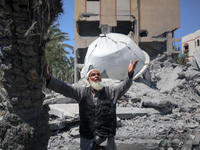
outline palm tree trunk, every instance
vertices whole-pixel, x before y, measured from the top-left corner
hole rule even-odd
[[[47,149],[48,141],[50,134],[48,124],[48,106],[43,106],[43,99],[44,95],[42,91],[42,86],[44,83],[43,73],[45,65],[44,57],[45,53],[44,41],[43,36],[51,22],[62,10],[62,6],[59,0],[0,0],[0,49],[2,54],[1,57],[3,73],[2,81],[3,85],[7,92],[7,101],[6,112],[3,117],[3,119],[0,123],[0,149],[11,150],[40,150]],[[60,7],[60,10],[51,11],[52,2],[53,3]]]

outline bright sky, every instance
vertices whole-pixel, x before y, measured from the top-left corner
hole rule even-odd
[[[200,29],[200,0],[180,0],[180,11],[181,17],[180,28],[175,31],[175,37],[177,38],[181,38]],[[59,19],[60,27],[60,28],[62,32],[67,32],[69,35],[70,41],[66,42],[68,44],[72,46],[74,46],[74,21],[75,23],[74,14],[74,0],[63,0],[64,7],[63,5],[64,11],[64,15],[63,13]],[[176,42],[176,45],[181,47],[181,40],[180,42]]]
[[[180,38],[196,31],[200,29],[200,0],[180,0],[180,13],[181,17],[180,28],[175,31],[175,37]],[[181,41],[179,42],[175,42],[177,43],[176,45],[181,47]]]

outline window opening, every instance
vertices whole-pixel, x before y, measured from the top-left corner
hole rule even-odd
[[[134,23],[129,21],[117,21],[117,27],[112,27],[112,32],[115,33],[119,33],[127,35],[130,33],[131,30],[134,34],[135,33],[134,30]]]
[[[99,27],[99,21],[77,21],[76,24],[77,31],[80,36],[99,36],[100,33],[101,35],[101,29]]]
[[[77,51],[77,63],[80,64],[84,64],[84,60],[87,52],[87,48],[79,48]]]
[[[189,50],[189,45],[187,44],[184,45],[184,50]]]

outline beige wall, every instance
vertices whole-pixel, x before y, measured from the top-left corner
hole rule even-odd
[[[93,13],[99,15],[97,16],[92,16],[86,19],[89,21],[90,20],[100,20],[100,15],[99,17],[100,9],[100,2],[98,1],[91,1],[87,2],[87,12],[89,13]]]
[[[126,20],[130,20],[130,0],[122,0],[124,1],[120,0],[117,0],[117,15],[116,13],[117,17],[117,20],[123,21]]]
[[[139,34],[139,30],[146,30],[149,32],[147,37],[138,38],[139,42],[149,42],[155,40],[151,37],[156,37],[168,31],[172,31],[180,27],[180,0],[105,0],[95,1],[79,0],[75,0],[75,20],[79,19],[82,20],[95,21],[99,20],[101,25],[108,25],[112,27],[117,26],[117,21],[133,21],[132,15],[134,15],[137,22],[137,27],[138,31],[137,35]],[[99,14],[100,16],[86,18],[82,18],[78,15],[81,13],[90,13]],[[76,31],[75,33],[75,40],[76,38]]]
[[[116,18],[117,18],[116,13],[117,10],[116,9],[117,7],[116,0],[101,0],[100,3],[100,24],[104,25],[113,26],[117,26],[116,21],[117,21]]]
[[[147,41],[151,40],[152,36],[157,36],[162,34],[167,31],[170,31],[175,30],[175,29],[180,27],[180,1],[178,0],[140,0],[140,6],[139,10],[140,16],[140,29],[145,29],[147,30],[149,34],[147,38],[143,38],[142,42],[143,41]]]

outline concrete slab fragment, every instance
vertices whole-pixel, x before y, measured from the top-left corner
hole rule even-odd
[[[182,70],[182,68],[178,66],[175,68],[175,69],[170,72],[166,73],[161,80],[157,83],[157,87],[160,91],[161,92],[168,92],[172,90],[172,89],[178,85],[181,80],[176,78],[178,78],[178,72],[179,74]]]
[[[133,118],[137,116],[141,116],[140,117],[147,115],[159,114],[161,113],[153,108],[145,108],[129,107],[118,107],[117,110],[117,117],[119,117],[121,119],[126,119]]]
[[[68,125],[67,124],[62,122],[62,121],[55,120],[51,122],[49,122],[49,126],[50,130],[59,130],[64,128]]]
[[[79,112],[78,108],[78,104],[76,103],[74,104],[55,104],[49,105],[50,109],[49,114],[52,115],[56,116],[67,121],[68,120],[70,120],[74,118],[74,119],[77,118],[78,118]]]
[[[52,115],[56,116],[62,119],[66,119],[65,120],[69,118],[77,118],[78,116],[78,104],[54,104],[49,106],[50,108],[49,114]],[[159,114],[161,113],[153,108],[146,108],[128,107],[117,107],[117,117],[121,118],[119,119],[124,119],[133,118],[137,116],[151,115],[154,114]]]
[[[200,68],[200,49],[196,49],[196,51],[194,51],[194,57],[197,63],[199,68]]]

